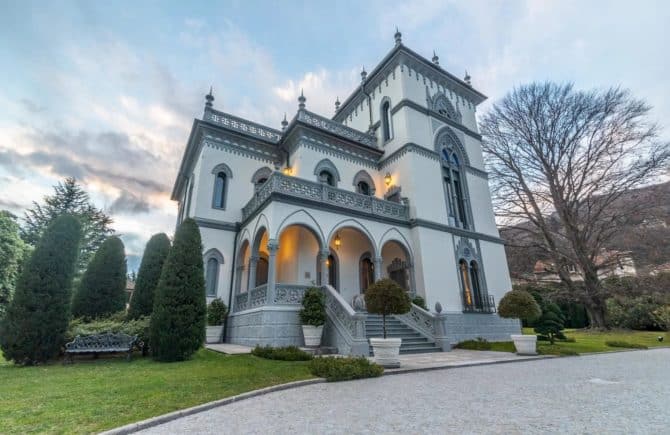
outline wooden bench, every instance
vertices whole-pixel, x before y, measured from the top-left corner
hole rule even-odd
[[[129,335],[122,333],[103,333],[86,336],[77,336],[73,341],[66,344],[66,354],[67,362],[72,362],[72,357],[77,354],[94,354],[94,357],[101,353],[119,353],[123,352],[127,353],[127,360],[130,361],[133,347],[138,337]]]

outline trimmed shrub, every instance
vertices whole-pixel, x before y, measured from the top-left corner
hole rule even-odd
[[[140,266],[128,312],[128,319],[136,319],[142,316],[150,316],[153,308],[154,295],[159,281],[163,266],[170,249],[170,242],[168,236],[163,233],[159,233],[152,236],[146,245]]]
[[[326,321],[325,296],[320,289],[313,287],[306,290],[302,300],[302,308],[299,313],[300,320],[302,325],[320,326],[324,325]]]
[[[564,327],[564,318],[560,309],[556,304],[548,302],[542,308],[542,314],[535,322],[535,326],[534,331],[537,333],[547,337],[551,344],[554,344],[556,337],[565,337],[561,332]]]
[[[303,351],[296,346],[276,347],[266,346],[262,347],[257,345],[252,351],[251,353],[255,356],[262,358],[274,360],[293,361],[307,361],[313,358],[311,354]]]
[[[215,298],[217,299],[212,300],[207,307],[207,325],[212,326],[218,326],[222,325],[225,321],[226,316],[228,312],[228,309],[224,302],[219,298]]]
[[[475,340],[468,340],[460,342],[454,346],[455,348],[471,350],[491,350],[492,346],[490,342],[480,337]]]
[[[310,370],[313,375],[324,378],[329,382],[350,380],[363,378],[378,377],[382,375],[384,370],[382,366],[373,363],[364,357],[348,357],[344,358],[334,357],[320,357],[312,359],[310,363]]]
[[[185,219],[177,230],[172,247],[165,262],[156,291],[150,325],[150,345],[153,358],[165,362],[188,360],[202,345],[205,340],[206,302],[201,236],[197,225],[193,219]]]
[[[635,297],[627,297],[623,296],[607,299],[607,309],[609,326],[620,328],[639,330],[668,330],[670,326],[667,322],[670,321],[670,310],[659,295],[646,295]]]
[[[424,298],[418,295],[414,297],[411,302],[415,305],[420,307],[425,310],[428,311],[428,309]]]
[[[61,215],[48,226],[22,271],[17,283],[14,296],[0,325],[0,343],[5,359],[13,361],[18,364],[30,365],[46,361],[58,355],[63,344],[70,314],[69,305],[71,296],[70,291],[75,270],[81,235],[80,223],[71,215]]]
[[[127,276],[125,252],[124,246],[119,237],[113,236],[106,239],[92,258],[82,278],[72,301],[72,317],[82,317],[92,319],[104,317],[124,309],[126,296],[125,290]]]
[[[641,349],[647,349],[649,348],[645,345],[635,343],[631,343],[624,341],[606,341],[605,344],[610,347],[624,348]]]
[[[512,290],[505,294],[499,303],[498,310],[499,316],[505,318],[516,318],[530,322],[538,318],[541,314],[541,309],[531,294],[524,290]]]
[[[367,311],[373,314],[381,314],[383,319],[383,338],[386,338],[386,316],[394,314],[403,314],[407,312],[411,309],[411,302],[407,292],[391,279],[386,278],[380,280],[369,286],[364,295]]]

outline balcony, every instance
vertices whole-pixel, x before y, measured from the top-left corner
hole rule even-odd
[[[271,196],[276,195],[293,198],[310,203],[326,205],[330,208],[335,207],[347,210],[352,210],[371,217],[381,218],[404,222],[409,222],[409,209],[407,205],[380,199],[333,187],[326,184],[309,181],[275,172],[254,195],[250,201],[242,209],[243,220],[247,219],[263,206]]]
[[[470,305],[465,304],[463,311],[465,313],[478,313],[491,314],[496,312],[496,307],[494,297],[493,295],[488,295],[483,298],[480,304],[475,303]]]

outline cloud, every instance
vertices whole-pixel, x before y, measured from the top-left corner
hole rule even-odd
[[[26,110],[31,113],[39,113],[44,111],[47,109],[43,106],[39,105],[30,99],[28,98],[23,98],[19,100],[19,101],[25,109]]]
[[[120,213],[135,214],[148,213],[150,210],[150,206],[147,201],[134,195],[131,192],[123,191],[121,195],[111,204],[108,211],[112,214]]]

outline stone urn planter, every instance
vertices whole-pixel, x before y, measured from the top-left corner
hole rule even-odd
[[[536,345],[537,339],[537,335],[516,335],[512,334],[511,337],[515,347],[518,355],[537,355]]]
[[[323,293],[320,288],[313,287],[306,290],[302,300],[302,308],[299,313],[306,348],[307,347],[319,347],[321,344],[322,335],[326,319],[325,302],[325,298]]]
[[[388,368],[396,368],[400,366],[399,352],[402,342],[402,338],[387,338],[386,323],[386,316],[396,314],[403,314],[407,312],[411,309],[411,302],[407,292],[398,285],[395,281],[388,279],[381,279],[368,287],[365,293],[365,300],[367,309],[369,313],[382,315],[383,334],[383,338],[370,338],[370,345],[372,346],[375,363]]]
[[[207,307],[207,316],[206,339],[206,344],[220,343],[222,338],[225,321],[228,311],[227,307],[220,298],[213,299]]]
[[[220,343],[223,332],[223,325],[219,325],[215,326],[206,326],[206,344]]]
[[[322,335],[323,331],[323,325],[319,326],[307,325],[302,325],[302,329],[304,338],[304,342],[306,347],[319,347],[321,344]]]
[[[399,353],[402,340],[401,338],[370,338],[370,343],[373,349],[373,353],[375,362],[380,365],[387,368],[395,368],[400,367]]]
[[[539,306],[531,294],[524,290],[511,290],[504,295],[499,304],[498,309],[499,316],[503,318],[516,318],[521,320],[532,321],[540,317],[542,312]],[[512,334],[511,338],[515,346],[518,355],[537,355],[536,345],[537,339],[537,335],[528,335]]]

